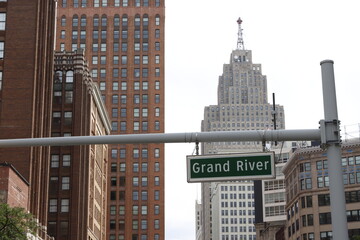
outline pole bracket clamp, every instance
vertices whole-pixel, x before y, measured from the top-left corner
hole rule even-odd
[[[336,119],[332,120],[333,121],[320,120],[319,124],[320,124],[321,144],[321,148],[326,149],[327,146],[331,144],[340,145],[341,143],[340,126],[340,121]]]

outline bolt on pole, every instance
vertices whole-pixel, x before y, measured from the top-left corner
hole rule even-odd
[[[333,239],[348,239],[348,233],[346,213],[346,207],[344,189],[342,168],[341,167],[341,145],[339,123],[337,111],[336,93],[333,63],[333,60],[325,60],[320,63],[321,67],[324,111],[325,120],[320,121],[322,140],[322,144],[327,150],[328,165],[329,173],[331,209],[331,214],[333,235]]]

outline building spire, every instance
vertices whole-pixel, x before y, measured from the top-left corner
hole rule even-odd
[[[242,31],[243,29],[242,30],[241,25],[242,21],[240,17],[239,17],[237,21],[238,25],[238,35],[237,46],[237,50],[245,50],[244,44]]]

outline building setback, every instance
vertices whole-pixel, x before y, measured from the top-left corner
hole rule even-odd
[[[212,105],[205,107],[204,114],[204,119],[202,122],[202,131],[218,131],[263,130],[274,128],[273,117],[275,111],[277,129],[285,129],[285,119],[283,106],[277,104],[274,111],[272,104],[268,103],[267,88],[267,80],[266,76],[262,74],[261,64],[253,63],[251,50],[246,50],[242,36],[241,19],[238,22],[239,27],[237,48],[231,52],[229,64],[223,64],[223,74],[219,77],[218,88],[218,101],[216,105]],[[255,227],[254,229],[255,217],[254,186],[252,181],[245,181],[241,182],[202,183],[202,212],[198,214],[202,217],[201,224],[203,225],[197,229],[202,232],[197,234],[197,238],[206,240],[213,239],[213,240],[232,239],[238,240],[249,239],[251,240],[256,238]],[[211,142],[202,144],[202,154],[215,154],[263,151],[263,142]]]
[[[55,0],[13,0],[9,1],[3,0],[0,4],[0,139],[25,138],[38,138],[50,136],[50,118],[52,90],[52,80],[55,16]],[[29,183],[29,210],[43,227],[39,229],[43,231],[39,235],[42,239],[46,238],[47,209],[49,162],[49,147],[26,147],[22,148],[0,148],[0,161],[11,163]]]
[[[337,226],[332,226],[331,217],[329,185],[329,172],[328,172],[326,151],[318,147],[297,149],[282,170],[285,176],[286,196],[286,207],[287,219],[284,231],[285,239],[291,240],[295,239],[308,240],[318,239],[323,240],[328,240],[333,239],[332,234],[332,228]],[[353,141],[342,144],[342,160],[343,180],[345,189],[346,207],[346,212],[348,224],[349,238],[360,235],[360,143],[358,139]]]
[[[74,51],[80,48],[85,49],[85,55],[89,62],[89,67],[92,78],[99,86],[102,98],[108,111],[112,130],[110,134],[164,133],[164,41],[165,5],[164,0],[70,0],[59,0],[58,5],[56,34],[57,33],[56,49],[60,51]],[[108,239],[143,239],[164,239],[164,144],[119,144],[109,146],[109,154],[107,216]]]
[[[108,164],[108,145],[90,145],[51,147],[50,170],[49,198],[48,233],[56,239],[78,239],[99,240],[106,239],[106,221]],[[59,52],[55,53],[53,87],[52,130],[52,137],[69,136],[89,136],[108,135],[110,131],[110,122],[105,108],[102,101],[100,92],[96,84],[92,81],[83,50],[72,52]]]

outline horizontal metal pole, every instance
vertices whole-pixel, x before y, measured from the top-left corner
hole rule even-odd
[[[37,146],[59,146],[78,145],[101,144],[128,144],[151,143],[179,143],[202,142],[229,142],[252,141],[296,141],[319,140],[321,139],[320,129],[305,129],[303,130],[263,130],[241,131],[229,131],[207,132],[177,133],[142,134],[107,135],[105,136],[79,136],[63,137],[41,138],[11,139],[6,139],[0,140],[0,147],[14,147]]]

